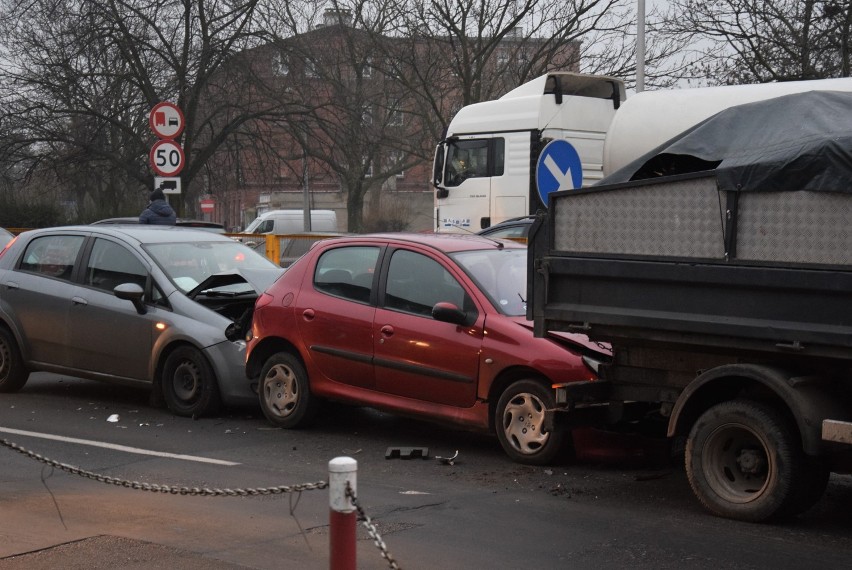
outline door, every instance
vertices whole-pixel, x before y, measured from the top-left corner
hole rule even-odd
[[[381,251],[379,246],[331,247],[318,256],[312,271],[308,271],[296,300],[295,315],[301,339],[316,370],[326,378],[335,382],[370,388],[374,385],[372,361],[373,354],[372,325],[375,312],[373,289],[375,271]]]
[[[422,253],[406,249],[396,249],[391,255],[381,304],[377,310],[374,324],[376,387],[379,391],[433,403],[462,407],[471,407],[475,403],[479,363],[479,355],[483,339],[482,316],[476,311],[473,301],[456,278],[437,260]],[[431,317],[432,306],[442,301],[451,303],[468,313],[471,325],[463,326],[435,320]]]
[[[74,368],[100,374],[136,380],[151,380],[148,376],[155,326],[163,309],[149,306],[146,314],[140,315],[130,301],[120,299],[114,295],[113,290],[118,284],[133,283],[145,288],[148,280],[148,270],[139,258],[123,244],[104,239],[96,239],[85,263],[81,286],[75,287],[69,317],[69,345],[72,350]]]
[[[3,298],[12,316],[16,321],[24,340],[23,352],[27,360],[55,366],[66,367],[71,366],[72,352],[69,345],[68,315],[75,286],[72,282],[74,268],[86,237],[79,235],[54,235],[35,237],[27,245],[14,271],[7,273],[3,283]]]

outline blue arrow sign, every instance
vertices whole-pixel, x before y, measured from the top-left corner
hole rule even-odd
[[[581,160],[577,151],[567,140],[553,140],[545,146],[539,157],[536,170],[536,184],[539,195],[544,205],[548,205],[548,195],[553,191],[577,189],[582,186],[583,177]]]

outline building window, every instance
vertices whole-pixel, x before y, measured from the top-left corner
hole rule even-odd
[[[364,178],[371,178],[373,175],[373,167],[372,160],[368,158],[364,158]]]
[[[400,166],[404,161],[404,156],[403,152],[398,150],[394,150],[389,152],[388,157],[388,165],[390,169],[394,169]],[[405,170],[400,170],[395,174],[396,178],[404,178]]]
[[[388,117],[388,126],[397,127],[403,126],[404,122],[404,118],[402,112],[397,109],[390,109]]]
[[[366,104],[362,109],[362,124],[369,125],[373,124],[373,114],[372,107]]]
[[[319,73],[317,68],[315,62],[310,60],[306,60],[305,65],[305,76],[309,78],[319,78]]]
[[[362,67],[362,76],[365,78],[371,78],[373,75],[373,65],[371,57],[367,57],[363,66]]]
[[[273,56],[272,66],[272,70],[274,74],[278,75],[285,76],[289,74],[289,67],[288,62],[286,56],[280,53],[278,53]]]
[[[508,65],[509,61],[509,55],[507,50],[502,49],[497,52],[497,65],[500,69],[504,68]]]

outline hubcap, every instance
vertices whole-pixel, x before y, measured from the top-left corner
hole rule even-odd
[[[264,399],[267,404],[269,410],[280,417],[285,417],[293,413],[297,405],[299,396],[298,387],[295,376],[291,368],[283,365],[277,365],[272,367],[263,382]]]
[[[189,402],[197,398],[201,394],[202,387],[199,369],[192,361],[184,360],[176,367],[173,378],[173,385],[175,394],[178,399],[184,402]]]
[[[542,430],[545,416],[545,407],[541,400],[533,394],[522,393],[515,396],[505,408],[503,416],[503,433],[514,449],[523,454],[533,454],[541,450],[549,438],[549,433]]]
[[[730,424],[718,428],[710,436],[702,453],[702,461],[704,473],[713,491],[726,501],[736,503],[745,503],[758,499],[770,484],[772,478],[771,459],[762,440],[754,431],[743,425]]]

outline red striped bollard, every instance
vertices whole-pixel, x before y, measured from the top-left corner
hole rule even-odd
[[[355,507],[346,493],[347,482],[353,493],[357,498],[357,461],[349,457],[336,457],[329,462],[330,536],[330,570],[356,570],[357,561],[356,548],[356,528],[357,516]]]

